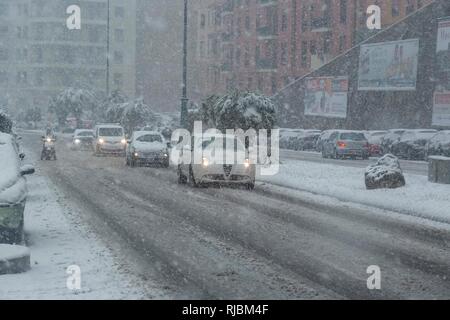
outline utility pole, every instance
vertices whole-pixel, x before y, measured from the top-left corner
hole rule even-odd
[[[184,0],[184,20],[183,43],[183,67],[182,86],[181,111],[180,119],[181,121],[181,126],[186,129],[187,123],[188,112],[187,105],[188,107],[187,88],[187,43],[188,21],[188,0]]]
[[[107,0],[107,46],[106,65],[106,96],[109,97],[110,89],[110,0]]]

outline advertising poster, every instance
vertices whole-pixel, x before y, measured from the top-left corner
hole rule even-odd
[[[347,116],[348,90],[349,84],[348,78],[344,77],[320,77],[316,78],[310,78],[306,79],[306,89],[304,101],[305,109],[305,115],[312,116],[316,116],[336,118],[346,118]]]
[[[361,46],[359,66],[358,90],[363,91],[399,91],[416,90],[419,44],[419,39],[409,40],[371,44]]]

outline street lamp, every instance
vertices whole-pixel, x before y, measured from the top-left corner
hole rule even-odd
[[[109,97],[110,87],[110,80],[109,82],[110,76],[110,0],[107,0],[107,46],[106,65],[106,96]]]
[[[188,0],[184,0],[184,21],[183,44],[183,64],[182,87],[181,110],[180,120],[182,128],[186,128],[187,124],[187,120],[188,112],[187,107],[188,103],[187,92],[187,43],[188,21]]]

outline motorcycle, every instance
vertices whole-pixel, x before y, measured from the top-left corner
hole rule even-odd
[[[49,161],[53,159],[55,162],[57,159],[55,145],[56,139],[52,137],[42,137],[43,141],[43,147],[41,155],[41,160],[47,160]]]

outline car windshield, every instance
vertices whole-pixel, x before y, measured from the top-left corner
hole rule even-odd
[[[351,132],[353,133],[341,133],[340,137],[342,140],[355,141],[362,141],[366,140],[366,139],[363,133]]]
[[[81,131],[83,132],[78,132],[76,135],[76,136],[81,137],[93,137],[93,132],[89,131]]]
[[[119,137],[123,136],[123,129],[121,128],[100,128],[99,131],[99,136],[112,137]]]
[[[202,148],[203,150],[208,149],[213,149],[220,148],[224,149],[237,151],[241,151],[245,150],[244,144],[238,139],[234,138],[228,138],[230,137],[219,139],[216,138],[216,137],[213,137],[209,138],[203,139],[202,144]]]
[[[156,142],[163,142],[161,137],[160,135],[150,134],[148,135],[138,136],[140,137],[136,138],[136,141],[141,142],[151,143]]]

